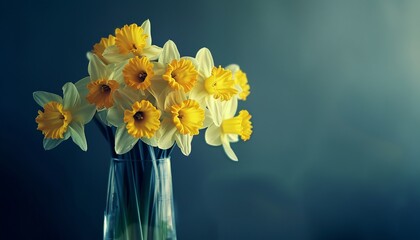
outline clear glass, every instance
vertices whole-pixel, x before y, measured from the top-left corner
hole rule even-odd
[[[104,240],[147,240],[176,239],[175,219],[172,186],[172,181],[170,157],[166,157],[158,159],[151,160],[115,158],[111,159],[106,207],[104,217]]]

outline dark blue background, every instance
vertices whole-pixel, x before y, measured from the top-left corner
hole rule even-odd
[[[42,149],[42,137],[34,121],[39,108],[32,99],[32,91],[39,90],[61,93],[61,87],[65,82],[78,80],[87,75],[87,62],[85,54],[99,39],[113,32],[116,27],[135,22],[140,24],[147,18],[151,19],[154,44],[163,45],[167,39],[175,40],[182,55],[192,55],[203,46],[210,48],[217,64],[239,63],[248,75],[252,93],[248,101],[239,105],[253,113],[254,133],[250,141],[232,145],[241,160],[237,163],[230,161],[220,148],[206,146],[202,135],[194,139],[192,153],[188,159],[175,150],[172,163],[179,239],[420,239],[420,1],[201,1],[22,1],[1,2],[2,36],[0,96],[1,107],[0,216],[0,239],[101,239],[109,162],[107,145],[92,122],[87,126],[88,152],[82,152],[70,140],[50,152]]]

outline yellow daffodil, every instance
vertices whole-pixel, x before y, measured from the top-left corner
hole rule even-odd
[[[195,59],[190,57],[182,57],[181,59],[178,49],[173,41],[169,40],[165,44],[161,55],[158,62],[165,66],[165,71],[162,77],[167,82],[169,87],[173,90],[179,90],[187,93],[192,90],[196,83],[198,78],[197,63]]]
[[[241,70],[239,66],[235,64],[231,64],[226,67],[226,69],[229,69],[232,73],[233,79],[238,90],[238,94],[237,95],[238,99],[245,101],[248,96],[249,96],[250,92],[250,86],[248,83],[247,75]]]
[[[89,90],[88,91],[86,98],[90,104],[94,104],[98,110],[108,109],[113,106],[114,102],[113,96],[115,92],[120,86],[122,82],[123,76],[122,78],[121,67],[124,63],[106,65],[101,61],[97,55],[92,55],[89,64],[88,69],[90,77],[90,80],[85,87]]]
[[[244,110],[240,111],[238,115],[234,117],[237,107],[238,100],[234,97],[232,100],[224,102],[218,102],[221,116],[220,119],[215,117],[211,115],[207,117],[213,120],[207,129],[205,135],[205,139],[208,144],[214,146],[218,146],[222,145],[225,152],[231,160],[237,161],[238,159],[236,155],[232,149],[230,145],[231,142],[237,142],[239,135],[243,141],[249,140],[252,133],[252,124],[250,120],[251,116],[248,111]]]
[[[168,94],[163,107],[164,109],[162,125],[157,134],[159,139],[158,143],[158,147],[162,149],[169,149],[175,142],[181,150],[184,155],[188,156],[191,151],[191,143],[193,136],[199,134],[199,129],[203,128],[204,125],[205,113],[204,109],[200,106],[198,102],[192,99],[187,99],[186,95],[181,91],[173,91]]]
[[[106,65],[108,62],[103,56],[103,54],[105,50],[107,47],[115,45],[115,38],[113,35],[109,35],[108,38],[101,38],[100,42],[95,44],[93,47],[93,48],[92,52],[98,56]]]
[[[120,62],[134,57],[136,56],[141,57],[146,57],[152,60],[156,60],[159,56],[162,50],[162,48],[152,44],[151,30],[150,21],[146,20],[140,27],[136,24],[126,25],[121,28],[117,28],[115,31],[115,45],[110,46],[105,49],[102,55],[107,62],[114,63]]]
[[[231,71],[220,66],[215,68],[213,58],[210,51],[206,48],[202,48],[197,52],[196,57],[198,64],[199,77],[196,85],[190,93],[190,98],[197,100],[202,106],[206,106],[212,116],[220,120],[221,112],[218,108],[220,106],[220,102],[228,101],[237,96],[238,91],[235,86],[235,81],[233,80]]]
[[[38,125],[38,130],[42,131],[44,136],[43,145],[46,150],[52,149],[59,145],[62,141],[66,140],[70,137],[72,137],[73,142],[77,144],[83,151],[87,151],[87,144],[84,132],[84,125],[91,120],[95,112],[95,107],[88,104],[83,104],[76,86],[72,83],[66,83],[63,87],[63,98],[55,94],[39,91],[33,93],[34,100],[42,107],[44,108],[44,111],[38,111],[38,115],[35,120]]]
[[[152,104],[153,100],[149,98],[140,91],[138,91],[126,85],[124,88],[117,91],[115,95],[115,103],[113,107],[109,109],[107,119],[109,123],[117,128],[115,135],[115,152],[118,154],[123,154],[131,150],[138,141],[140,139],[147,144],[153,146],[157,146],[156,133],[160,126],[160,120],[161,112]]]

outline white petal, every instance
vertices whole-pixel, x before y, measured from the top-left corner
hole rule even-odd
[[[80,99],[79,92],[78,92],[76,87],[73,83],[69,82],[65,84],[62,89],[63,91],[63,109],[73,109],[79,105],[81,101]]]
[[[63,101],[61,96],[51,93],[43,91],[37,91],[33,93],[33,97],[37,104],[43,107],[49,102],[53,101],[62,104]]]
[[[194,87],[191,91],[189,95],[189,98],[199,102],[200,106],[205,107],[206,103],[205,102],[205,97],[208,95],[204,87],[204,79],[201,77],[200,76]]]
[[[158,142],[156,137],[155,136],[151,138],[147,138],[145,137],[140,139],[143,141],[143,142],[151,146],[156,147],[158,146]]]
[[[206,128],[213,124],[214,124],[213,119],[208,109],[207,108],[203,108],[205,109],[205,117],[203,125],[203,128]]]
[[[181,59],[185,59],[191,61],[194,66],[197,71],[199,67],[199,64],[197,60],[195,58],[187,56],[183,56],[185,57],[181,57]]]
[[[81,123],[73,121],[69,126],[70,131],[73,142],[79,146],[83,151],[87,151],[87,144],[85,135],[84,130],[84,125],[81,124]]]
[[[214,63],[213,58],[209,49],[205,48],[201,48],[198,52],[197,51],[196,58],[199,64],[199,71],[203,73],[205,77],[209,77],[211,74],[211,70],[213,69],[214,65]]]
[[[128,60],[123,61],[118,63],[111,64],[107,66],[107,70],[109,77],[108,79],[116,80],[119,84],[125,84],[123,74],[122,72],[124,68],[128,62]]]
[[[123,117],[124,119],[124,113],[121,108],[113,107],[109,109],[107,115],[107,121],[112,125],[116,127],[123,127],[121,126],[124,125]]]
[[[235,64],[231,64],[227,66],[226,65],[225,69],[230,70],[231,70],[231,71],[234,75],[239,69],[240,71],[240,69],[239,65]]]
[[[232,149],[228,140],[226,139],[228,138],[222,138],[222,142],[223,148],[225,152],[230,159],[234,161],[238,161],[238,159],[236,155]]]
[[[167,81],[159,77],[156,76],[151,79],[151,85],[148,89],[148,91],[152,94],[156,101],[157,105],[159,109],[164,110],[163,108],[165,101],[166,97],[166,93],[170,90]]]
[[[193,136],[188,135],[190,134],[183,135],[185,134],[175,134],[175,140],[177,144],[181,150],[182,153],[186,156],[188,156],[191,152],[191,143]]]
[[[106,65],[102,62],[98,56],[94,54],[89,62],[88,68],[88,72],[90,76],[91,80],[91,81],[95,81],[99,79],[107,77],[106,76]]]
[[[221,128],[216,126],[217,125],[211,124],[207,129],[205,133],[205,137],[206,143],[212,146],[218,146],[222,145],[221,136]]]
[[[120,54],[118,47],[116,45],[112,45],[112,46],[107,47],[104,51],[102,55],[108,62],[109,63],[117,63],[122,62],[135,56],[131,53],[123,55],[124,54]]]
[[[141,92],[134,89],[128,86],[125,86],[124,88],[117,90],[114,94],[114,106],[117,107],[122,108],[123,110],[127,109],[131,109],[132,105],[134,102],[143,100],[145,97]]]
[[[62,139],[54,139],[44,138],[43,141],[43,146],[45,150],[50,150],[56,147],[62,142],[66,140],[70,137],[70,132],[68,131],[64,134],[64,138]]]
[[[209,111],[216,126],[220,126],[221,123],[223,119],[222,118],[222,113],[221,106],[222,104],[220,100],[216,99],[215,99],[211,96],[210,96],[206,98],[206,104]]]
[[[232,97],[231,100],[226,101],[222,101],[222,108],[220,109],[221,113],[222,111],[223,119],[233,118],[237,110],[238,105],[238,101],[237,97]]]
[[[86,124],[91,121],[96,112],[96,106],[88,103],[87,102],[82,102],[78,107],[72,110],[72,113],[73,121],[76,121],[82,123],[83,125]]]
[[[94,54],[90,51],[86,53],[86,58],[90,61],[92,58]]]
[[[166,95],[166,97],[164,107],[165,110],[169,108],[174,105],[182,103],[185,99],[186,101],[186,97],[185,93],[184,93],[180,91],[173,91]]]
[[[142,56],[145,56],[149,58],[149,60],[154,60],[158,59],[162,52],[162,48],[155,45],[151,45],[151,46],[144,48],[143,51]]]
[[[109,109],[104,109],[102,110],[101,110],[97,112],[97,116],[102,123],[108,126],[111,126],[107,119],[107,114],[108,116]]]
[[[228,140],[230,142],[238,142],[239,140],[239,136],[236,134],[227,134]]]
[[[177,130],[175,126],[171,123],[169,119],[164,119],[161,124],[161,126],[157,133],[157,138],[159,139],[158,143],[158,147],[161,149],[167,149],[171,147],[174,143],[174,134],[175,134]]]
[[[146,40],[146,46],[150,46],[152,42],[151,29],[151,24],[149,19],[145,20],[142,24],[141,27],[144,31],[145,32],[143,33],[148,35],[148,38]]]
[[[123,127],[118,127],[115,136],[115,152],[120,155],[126,153],[131,150],[138,141],[140,139],[134,137],[130,135],[124,125]]]
[[[180,59],[180,55],[175,43],[171,40],[169,40],[164,44],[163,48],[162,53],[159,59],[159,63],[165,64],[165,65],[170,63],[171,61],[175,59],[178,60]]]
[[[75,83],[75,85],[78,91],[82,102],[87,102],[87,101],[86,97],[89,91],[87,87],[87,86],[90,82],[90,77],[86,77],[82,79]]]

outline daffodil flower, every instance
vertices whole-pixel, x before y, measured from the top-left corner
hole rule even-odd
[[[151,30],[150,21],[146,20],[140,27],[136,24],[126,25],[121,28],[117,28],[115,31],[115,45],[110,46],[105,49],[102,55],[107,62],[114,63],[120,62],[131,58],[135,56],[143,57],[142,56],[149,58],[151,60],[156,60],[159,56],[162,50],[162,48],[152,44]]]
[[[198,64],[199,77],[196,85],[190,93],[190,98],[197,100],[202,106],[206,106],[212,116],[220,121],[221,111],[218,107],[222,101],[228,101],[235,97],[238,92],[235,86],[231,71],[223,68],[220,66],[215,68],[213,58],[210,51],[206,48],[202,48],[197,52],[196,57]]]
[[[100,42],[95,44],[93,47],[93,48],[92,52],[96,55],[106,64],[110,63],[103,57],[103,54],[105,50],[107,47],[115,45],[115,36],[114,36],[110,34],[108,37],[109,38],[101,38]],[[88,56],[89,58],[89,55]]]
[[[198,65],[196,60],[191,57],[181,57],[177,48],[174,42],[169,40],[164,44],[162,53],[159,58],[157,63],[154,62],[156,71],[155,78],[152,79],[150,88],[148,90],[155,98],[160,109],[163,109],[163,105],[168,94],[172,91],[181,91],[184,93],[188,93],[192,89],[193,89],[196,83],[198,75],[197,69]]]
[[[49,150],[54,148],[59,145],[62,141],[66,140],[70,137],[72,137],[73,142],[77,144],[83,151],[87,151],[87,144],[84,131],[84,125],[88,123],[92,118],[95,112],[95,107],[88,104],[82,104],[79,93],[76,87],[73,83],[66,83],[63,87],[63,98],[55,94],[42,91],[38,91],[33,93],[34,100],[42,107],[44,108],[44,111],[38,111],[38,115],[35,120],[38,125],[38,130],[42,131],[44,136],[43,145],[45,150]]]
[[[231,64],[226,67],[226,69],[230,70],[232,73],[233,79],[238,90],[238,94],[237,95],[238,99],[245,101],[248,96],[249,96],[250,92],[250,86],[248,83],[247,75],[240,68],[237,64]]]
[[[123,80],[122,73],[121,69],[124,63],[114,64],[105,65],[100,59],[97,55],[92,54],[89,62],[88,71],[90,76],[90,80],[85,87],[88,89],[88,93],[86,97],[89,103],[95,105],[98,110],[112,107],[114,102],[113,96],[115,92],[120,86]]]
[[[124,154],[131,150],[140,139],[147,144],[151,146],[157,146],[157,140],[155,134],[160,126],[160,120],[161,112],[152,104],[152,100],[142,93],[144,92],[137,91],[126,85],[124,88],[117,91],[115,98],[115,103],[113,107],[109,109],[107,118],[108,122],[117,128],[115,135],[115,152],[118,154]]]
[[[173,41],[169,40],[165,44],[163,48],[162,54],[159,59],[158,62],[164,65],[166,69],[162,77],[168,84],[172,90],[179,90],[187,93],[192,90],[195,85],[197,81],[198,75],[197,66],[197,62],[194,58],[188,57],[183,57],[181,58],[178,50],[176,45]]]
[[[200,106],[198,102],[192,99],[187,99],[186,95],[181,91],[173,91],[168,94],[163,107],[164,111],[161,126],[157,133],[159,141],[158,142],[158,147],[162,149],[168,149],[176,142],[182,153],[187,156],[191,153],[191,143],[193,136],[199,134],[199,129],[203,128],[204,125],[205,113],[204,109]]]
[[[238,161],[237,157],[230,145],[231,142],[237,142],[239,135],[243,141],[249,140],[252,133],[252,124],[250,120],[251,116],[248,111],[244,110],[239,112],[238,116],[234,117],[237,107],[238,100],[234,97],[232,100],[224,102],[218,102],[221,113],[221,122],[218,118],[214,118],[212,115],[208,117],[214,121],[209,125],[206,131],[205,135],[205,139],[208,144],[214,146],[218,146],[222,145],[225,152],[231,160]]]

